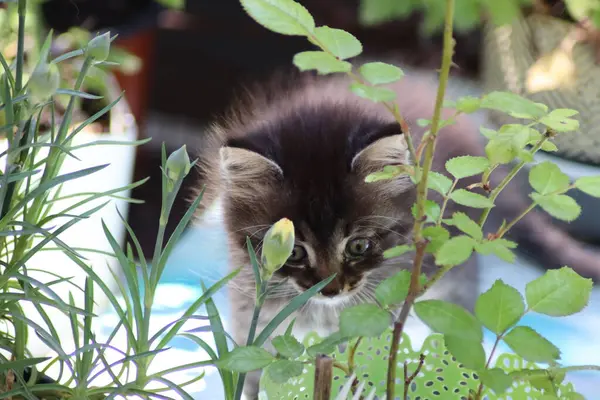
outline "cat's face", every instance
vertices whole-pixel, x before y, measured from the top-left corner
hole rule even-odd
[[[398,268],[398,260],[385,260],[382,253],[390,247],[408,242],[412,220],[410,209],[414,200],[414,188],[407,175],[390,180],[366,184],[365,177],[389,164],[405,164],[407,160],[406,142],[398,126],[385,121],[362,119],[325,110],[313,111],[309,118],[306,114],[285,117],[280,123],[269,123],[259,130],[231,140],[221,150],[221,171],[224,184],[224,208],[227,228],[233,245],[245,248],[246,237],[250,237],[255,248],[260,252],[260,243],[269,226],[285,216],[294,223],[297,243],[289,260],[277,273],[276,279],[288,278],[287,290],[303,291],[335,273],[336,277],[321,293],[321,300],[341,299],[360,292],[361,288],[371,288]]]

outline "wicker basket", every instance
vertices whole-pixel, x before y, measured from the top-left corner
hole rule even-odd
[[[596,61],[595,51],[590,44],[572,41],[574,25],[567,21],[541,14],[518,17],[512,25],[497,27],[488,25],[485,30],[483,57],[483,81],[486,92],[493,90],[507,90],[517,93],[534,101],[543,103],[552,108],[571,108],[579,111],[580,130],[559,136],[555,139],[561,157],[576,161],[600,165],[600,65]],[[513,118],[493,112],[491,117],[495,123],[502,124],[514,122]]]

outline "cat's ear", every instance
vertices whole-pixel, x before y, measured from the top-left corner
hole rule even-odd
[[[382,126],[381,128],[363,136],[363,140],[362,147],[353,158],[351,164],[351,171],[362,174],[369,174],[381,170],[387,165],[406,165],[410,163],[410,156],[406,139],[397,123]]]
[[[235,197],[252,197],[263,190],[275,180],[283,177],[283,172],[280,166],[273,161],[254,151],[236,147],[225,146],[220,148],[219,154],[220,172],[223,181],[227,187],[229,194]]]

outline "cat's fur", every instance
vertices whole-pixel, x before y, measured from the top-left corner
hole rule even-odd
[[[413,219],[410,208],[416,196],[415,189],[407,175],[391,181],[364,183],[365,176],[390,164],[401,165],[410,163],[405,139],[390,113],[380,105],[360,98],[348,91],[348,80],[344,77],[316,77],[310,73],[288,80],[278,79],[266,89],[251,92],[250,102],[238,104],[221,125],[215,126],[201,158],[206,186],[204,208],[215,204],[225,224],[229,240],[231,267],[246,266],[231,285],[233,336],[242,345],[247,335],[253,309],[254,283],[245,244],[246,237],[250,237],[254,246],[260,251],[260,243],[269,226],[285,216],[294,222],[298,242],[306,246],[308,255],[305,267],[285,266],[274,277],[274,284],[289,278],[266,302],[259,319],[258,332],[296,294],[336,272],[337,276],[321,295],[311,301],[294,315],[296,335],[313,329],[325,335],[336,331],[340,311],[346,306],[373,299],[376,284],[401,269],[411,267],[413,257],[410,253],[393,260],[384,260],[381,253],[391,246],[410,242]],[[598,267],[600,263],[594,256],[581,250],[576,242],[554,227],[541,214],[533,214],[515,226],[515,238],[539,248],[557,266],[568,264],[572,266]],[[416,125],[416,119],[432,117],[437,82],[424,74],[412,73],[391,87],[397,92],[400,109],[409,124],[415,145],[420,142],[424,129]],[[476,120],[462,115],[454,125],[444,128],[439,137],[434,160],[434,170],[445,173],[444,164],[448,159],[462,155],[484,155]],[[472,309],[477,292],[477,267],[473,258],[463,265],[455,268],[427,294],[431,297],[442,298]],[[374,249],[364,260],[350,259],[344,255],[344,242],[355,236],[372,238]],[[522,197],[504,195],[497,207],[506,219],[513,219],[527,204]],[[258,373],[247,376],[246,395],[256,396]],[[481,211],[461,208],[449,201],[448,216],[459,209],[476,219]],[[423,270],[429,275],[437,269],[429,256]],[[459,187],[465,187],[477,179],[461,180]],[[496,175],[492,182],[499,182],[501,175]],[[288,326],[284,323],[277,335]],[[433,193],[430,198],[440,201]]]

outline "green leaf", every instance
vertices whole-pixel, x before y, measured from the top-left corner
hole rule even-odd
[[[478,371],[479,377],[482,383],[487,387],[491,389],[498,395],[504,393],[512,384],[512,379],[510,375],[509,375],[500,368],[492,368],[494,369],[489,369]]]
[[[399,68],[393,65],[381,62],[371,62],[363,64],[359,69],[359,72],[367,81],[373,85],[386,84],[400,80],[404,76],[404,72]]]
[[[516,289],[506,284],[500,280],[496,280],[490,289],[480,295],[477,300],[475,306],[475,315],[483,325],[495,334],[501,334],[509,328],[515,325],[523,315],[525,311],[525,304],[521,295]]]
[[[579,312],[587,305],[591,292],[593,284],[591,279],[584,278],[579,275],[569,267],[565,267],[555,270],[549,270],[542,276],[530,282],[526,286],[526,298],[530,309],[540,313],[552,316],[566,316]]]
[[[481,128],[482,133],[486,135],[490,141],[486,144],[485,152],[491,164],[505,164],[510,162],[517,156],[523,157],[523,149],[528,143],[532,134],[537,131],[527,126],[518,124],[506,124],[501,127],[498,132]]]
[[[475,249],[477,252],[483,255],[487,255],[494,254],[499,258],[507,262],[512,263],[515,261],[516,255],[509,249],[516,248],[516,243],[509,241],[505,239],[495,239],[493,240],[485,240],[482,242],[476,244]]]
[[[386,279],[378,285],[375,291],[375,296],[378,302],[385,306],[401,304],[406,298],[408,294],[411,277],[411,272],[407,270],[403,270]]]
[[[358,83],[351,83],[350,89],[353,93],[363,98],[368,99],[374,102],[389,102],[395,100],[397,94],[392,90],[387,88],[379,87],[374,87],[365,85]]]
[[[517,326],[510,331],[503,339],[508,346],[516,353],[524,359],[528,361],[535,362],[550,363],[560,358],[560,350],[550,342],[530,327],[524,326]]]
[[[422,234],[429,242],[426,247],[426,251],[430,253],[436,253],[441,247],[445,243],[450,239],[450,234],[447,229],[440,226],[428,226],[423,229]]]
[[[578,112],[574,110],[564,109],[557,109],[552,111],[547,115],[541,118],[540,117],[540,122],[556,132],[568,132],[577,130],[579,127],[579,121],[568,117],[578,114]]]
[[[529,173],[529,181],[531,186],[538,192],[543,195],[554,193],[560,191],[565,191],[569,188],[570,180],[568,176],[562,172],[557,165],[549,161],[544,161],[532,167]]]
[[[375,172],[368,175],[365,179],[365,183],[371,183],[383,180],[387,180],[396,178],[401,175],[406,174],[410,174],[412,167],[408,166],[387,165],[380,171]]]
[[[440,173],[434,171],[430,171],[428,176],[428,180],[427,184],[429,189],[434,190],[439,193],[445,196],[447,195],[449,191],[452,186],[452,180],[446,176]]]
[[[314,19],[304,6],[293,0],[240,0],[241,4],[244,9],[257,23],[274,32],[285,35],[291,35],[306,36],[314,31],[315,27]]]
[[[480,109],[481,103],[481,99],[471,96],[465,96],[459,98],[456,103],[455,107],[457,111],[469,114],[474,112]]]
[[[424,205],[425,207],[425,214],[427,218],[426,222],[436,223],[439,218],[441,213],[441,209],[439,204],[432,200],[426,200]],[[418,204],[414,203],[411,210],[413,217],[417,218],[417,205]]]
[[[516,118],[533,119],[537,119],[545,115],[547,111],[546,107],[538,103],[536,103],[512,92],[505,92],[495,91],[484,96],[481,102],[481,107],[484,108],[500,111]]]
[[[431,124],[431,120],[427,119],[420,118],[416,120],[417,125],[421,127],[426,127],[430,125]]]
[[[448,240],[440,247],[435,256],[436,264],[444,266],[454,266],[462,264],[469,259],[473,251],[476,241],[470,237],[463,235],[455,236]]]
[[[471,192],[465,189],[459,189],[450,193],[450,198],[456,203],[462,205],[474,208],[491,208],[495,206],[492,200],[486,197],[476,193]]]
[[[544,196],[537,193],[532,193],[530,196],[542,209],[555,218],[565,221],[570,222],[578,218],[581,213],[581,208],[574,199],[566,195],[559,194],[553,195],[548,195]]]
[[[362,51],[362,45],[358,39],[351,34],[343,30],[339,29],[331,28],[327,26],[321,26],[314,29],[314,33],[316,40],[309,38],[309,41],[324,50],[332,53],[336,57],[343,60],[359,55]]]
[[[455,304],[439,300],[426,300],[415,303],[414,309],[418,317],[428,326],[434,331],[446,335],[462,337],[465,340],[478,342],[482,341],[483,335],[481,326],[475,317],[462,307]]]
[[[448,160],[445,165],[447,171],[457,179],[460,179],[481,174],[489,167],[489,160],[483,157],[467,156],[460,156]]]
[[[285,357],[290,358],[297,358],[301,356],[304,352],[304,348],[303,344],[298,341],[294,336],[288,335],[284,335],[273,338],[272,343],[273,347],[277,350],[278,353]]]
[[[272,354],[261,348],[253,346],[246,346],[242,347],[237,347],[215,362],[217,367],[236,372],[245,373],[263,368],[272,363],[275,359]]]
[[[402,17],[406,17],[413,9],[413,4],[409,1],[385,0],[361,0],[359,8],[359,22],[367,26],[376,25]]]
[[[307,354],[313,358],[320,354],[330,354],[334,352],[337,345],[347,342],[349,338],[341,334],[341,332],[335,332],[326,338],[321,342],[307,348]]]
[[[413,245],[399,245],[388,249],[384,251],[383,256],[386,259],[398,257],[415,248],[414,247]]]
[[[481,227],[467,215],[461,212],[457,212],[453,214],[452,219],[444,221],[448,224],[452,225],[475,239],[479,241],[483,239],[483,233]]]
[[[486,358],[485,351],[481,343],[473,340],[465,340],[462,336],[456,335],[444,335],[444,342],[446,347],[459,363],[463,364],[466,368],[477,371],[485,367]]]
[[[281,384],[285,383],[290,379],[299,376],[303,373],[304,365],[302,362],[298,361],[282,360],[278,360],[273,363],[266,368],[266,370],[271,380],[275,383]]]
[[[322,75],[341,72],[350,72],[352,68],[351,64],[345,61],[341,61],[329,54],[321,51],[307,51],[296,54],[293,59],[293,62],[301,71],[316,70]]]
[[[3,373],[9,370],[18,370],[16,371],[22,370],[27,367],[33,366],[40,363],[47,361],[50,357],[46,357],[42,358],[33,358],[20,360],[3,362],[0,366],[0,373]]]
[[[576,180],[574,184],[576,188],[589,195],[600,199],[600,176],[591,176],[589,177],[583,177]]]
[[[388,312],[373,304],[359,304],[345,309],[341,312],[339,325],[341,334],[348,337],[356,337],[361,336],[374,337],[378,336],[391,326],[391,317]]]

